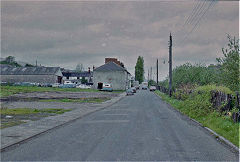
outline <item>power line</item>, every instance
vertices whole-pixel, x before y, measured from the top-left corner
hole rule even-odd
[[[202,3],[200,2],[203,0],[198,0],[198,2],[193,9],[191,14],[190,14],[188,18],[184,24],[182,30],[184,32],[183,36],[184,34],[183,38],[185,38],[188,33],[188,31],[184,29],[186,25],[191,25],[195,18],[196,19],[198,16],[198,14],[200,11],[201,13],[204,8],[203,7],[205,4],[206,0]],[[180,44],[183,43],[182,40]]]
[[[199,6],[200,2],[199,0],[196,4],[196,0],[195,3],[194,7],[192,11],[183,25],[183,29],[185,26],[189,21],[193,15],[193,13],[197,10],[195,9]]]
[[[201,20],[210,8],[212,6],[214,5],[212,4],[216,4],[214,2],[218,1],[216,0],[212,0],[211,2],[205,10],[201,10],[203,11],[200,13],[204,13],[197,19],[196,18],[196,23],[187,35],[186,34],[182,42],[180,43],[184,43],[192,32],[196,29],[198,24],[199,24]]]
[[[194,14],[192,18],[189,22],[189,24],[191,24],[197,19],[199,15],[205,8],[206,4],[206,0],[204,0],[202,3],[202,4],[199,8],[195,13],[195,16]]]

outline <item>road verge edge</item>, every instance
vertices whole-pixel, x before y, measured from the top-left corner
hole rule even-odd
[[[170,104],[164,100],[162,100],[161,96],[160,96],[155,93],[154,94],[158,97],[166,104],[170,107],[174,109],[177,112],[191,121],[195,123],[206,131],[211,135],[214,137],[215,137],[216,140],[219,141],[224,144],[231,148],[232,151],[239,153],[239,149],[240,150],[238,147],[228,140],[211,129],[207,127],[203,126],[203,124],[194,119],[193,119],[188,116],[184,114],[176,108],[174,107]]]
[[[31,139],[47,132],[65,125],[70,123],[92,113],[105,109],[121,100],[125,95],[126,97],[126,92],[122,93],[117,97],[115,97],[98,105],[98,107],[94,108],[85,106],[83,109],[78,109],[70,111],[60,115],[47,117],[36,121],[32,121],[28,123],[3,129],[1,131],[1,145],[0,152],[6,151],[8,149],[26,142]]]

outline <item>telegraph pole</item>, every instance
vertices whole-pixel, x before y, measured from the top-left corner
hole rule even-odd
[[[148,70],[148,82],[149,80],[149,68]]]
[[[157,68],[157,88],[158,86],[158,58],[157,61],[157,66],[156,64]]]
[[[171,98],[172,94],[172,37],[170,32],[169,50],[169,95]]]
[[[152,80],[152,68],[151,66],[150,75],[150,80]]]

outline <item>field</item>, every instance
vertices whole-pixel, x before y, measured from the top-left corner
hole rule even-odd
[[[99,90],[92,89],[88,89],[72,88],[61,88],[45,87],[35,87],[19,86],[1,86],[0,97],[6,97],[15,94],[20,93],[37,92],[49,92],[53,91],[68,92],[99,92]],[[119,91],[113,91],[113,93],[120,93],[124,92],[121,90],[117,90]]]
[[[17,125],[28,122],[28,121],[32,120],[32,121],[41,119],[42,118],[59,114],[63,114],[65,112],[71,111],[71,109],[48,108],[42,109],[23,108],[10,109],[6,108],[1,108],[0,111],[1,119],[1,123],[0,127],[1,129],[14,126]]]

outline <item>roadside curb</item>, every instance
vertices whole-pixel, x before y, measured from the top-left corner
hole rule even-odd
[[[191,121],[192,121],[205,130],[211,135],[215,137],[216,140],[221,142],[225,144],[229,147],[235,152],[239,153],[240,149],[235,145],[225,138],[218,134],[214,131],[207,127],[203,126],[203,124],[199,122],[194,119],[193,119],[188,116],[184,114],[174,107],[168,103],[166,101],[162,100],[161,96],[160,96],[155,93],[153,93],[157,96],[165,103],[169,106],[173,108],[176,111],[183,116],[187,118]]]
[[[55,116],[52,116],[52,121],[56,123],[56,119],[55,121],[54,118],[59,118],[63,117],[64,118],[59,122],[58,120],[57,123],[60,123],[53,126],[45,129],[43,128],[41,131],[41,124],[37,126],[40,128],[37,132],[33,132],[31,135],[27,135],[18,140],[13,141],[6,144],[2,144],[3,137],[2,137],[4,133],[8,134],[7,130],[6,133],[4,132],[4,128],[2,131],[1,129],[1,145],[0,152],[4,152],[5,151],[9,148],[23,143],[31,139],[47,132],[65,125],[75,121],[82,118],[83,117],[91,114],[92,113],[102,110],[116,103],[126,96],[126,92],[122,93],[117,97],[111,99],[111,100],[101,103],[104,105],[99,105],[101,106],[97,108],[92,110],[91,109],[84,112],[81,112],[81,110],[73,110],[69,112],[59,115]],[[78,111],[79,111],[79,114],[77,114],[71,119],[64,119],[67,115],[66,115],[67,113],[72,114]],[[46,121],[50,119],[44,118],[43,119],[36,121],[32,121],[33,123],[36,122],[35,123],[42,120],[42,121],[46,120]],[[19,126],[13,126],[16,128],[20,128],[19,131],[21,128],[21,125],[17,125]],[[44,121],[42,126],[44,127],[44,123]],[[4,135],[7,137],[9,136]],[[14,127],[9,127],[12,128]]]

